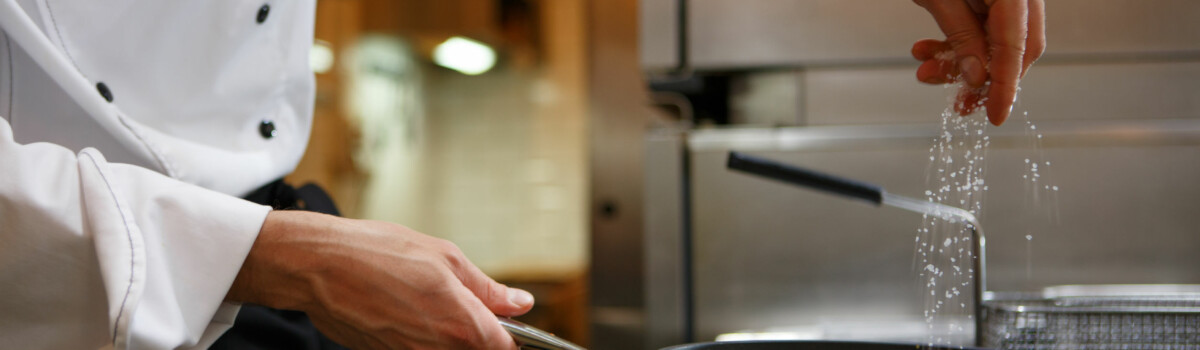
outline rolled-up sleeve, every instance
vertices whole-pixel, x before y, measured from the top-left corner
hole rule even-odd
[[[9,123],[0,118],[0,339],[13,348],[81,349],[109,347],[147,349],[203,348],[231,325],[238,307],[223,301],[270,208],[171,179],[159,173],[131,165],[108,163],[100,152],[90,148],[77,153],[51,143],[21,144],[14,141]]]

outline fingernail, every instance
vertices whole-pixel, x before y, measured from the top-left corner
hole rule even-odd
[[[979,59],[974,56],[968,56],[963,58],[959,62],[959,67],[968,85],[974,87],[979,87],[986,81],[986,73]]]
[[[525,307],[534,304],[534,297],[528,292],[520,289],[514,288],[509,288],[507,293],[507,297],[508,301],[516,306],[521,307]]]

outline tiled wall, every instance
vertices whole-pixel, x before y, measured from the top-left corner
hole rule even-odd
[[[370,168],[361,211],[365,218],[395,222],[456,243],[479,268],[496,279],[554,281],[581,276],[587,266],[586,205],[586,132],[584,22],[581,1],[553,1],[538,5],[540,31],[536,47],[496,46],[500,59],[495,69],[474,77],[434,66],[420,59],[414,48],[398,59],[382,53],[382,61],[365,64],[368,72],[396,82],[378,82],[392,87],[366,89],[382,91],[369,102],[385,112],[371,125],[360,124],[364,152],[358,157],[378,159],[359,166]],[[365,96],[352,90],[350,100]]]
[[[385,157],[393,160],[372,165],[364,214],[369,218],[395,222],[456,243],[476,265],[494,277],[561,277],[581,272],[585,266],[585,132],[580,89],[539,69],[501,69],[478,76],[468,76],[444,69],[427,67],[423,75],[423,118],[410,132],[420,135],[415,143],[402,148],[398,144],[386,147],[409,149]]]
[[[584,114],[576,107],[581,101],[569,89],[535,72],[502,71],[483,76],[471,77],[443,71],[429,78],[429,148],[426,159],[431,167],[429,197],[432,209],[427,231],[454,241],[484,270],[495,273],[563,273],[582,270],[585,257],[585,197]]]

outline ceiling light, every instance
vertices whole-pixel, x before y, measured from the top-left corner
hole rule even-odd
[[[314,73],[321,74],[328,72],[334,66],[334,53],[329,43],[317,39],[313,44],[310,50],[309,59],[310,67]]]
[[[489,70],[495,65],[496,59],[495,51],[484,43],[470,39],[456,36],[448,39],[435,48],[433,57],[436,64],[440,66],[455,70],[468,75],[476,75],[481,74]]]

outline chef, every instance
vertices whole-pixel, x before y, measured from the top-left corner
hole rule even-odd
[[[481,273],[454,245],[395,224],[347,219],[306,211],[273,209],[301,207],[306,191],[294,190],[277,180],[293,170],[305,148],[311,125],[314,83],[306,58],[312,39],[314,1],[0,0],[0,338],[7,349],[156,349],[209,347],[234,324],[243,303],[304,312],[324,335],[296,346],[333,346],[330,341],[353,348],[515,348],[494,317],[521,315],[533,306],[531,294],[499,284]],[[919,42],[912,52],[924,61],[918,78],[933,84],[961,74],[973,89],[963,96],[983,101],[994,124],[1006,115],[1018,78],[1041,51],[1041,0],[918,0],[938,21],[949,40]],[[253,338],[256,327],[233,340],[270,349]],[[951,62],[933,59],[950,50],[962,59]],[[991,91],[980,90],[990,80]]]
[[[240,198],[291,172],[305,150],[312,118],[314,82],[306,57],[313,38],[314,1],[166,1],[0,0],[0,211],[0,340],[7,349],[141,349],[206,348],[231,326],[242,302],[306,312],[332,341],[353,348],[515,348],[512,340],[497,323],[495,315],[516,316],[529,310],[534,300],[529,294],[494,282],[470,263],[454,245],[395,224],[351,220],[300,211],[278,211]]]

